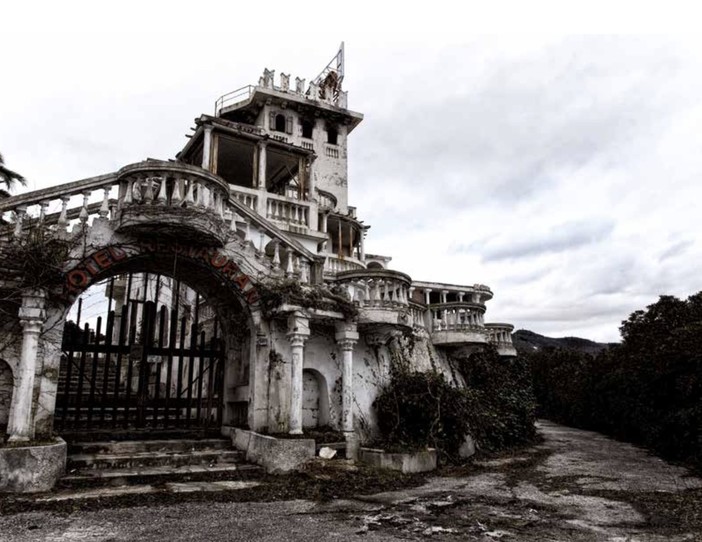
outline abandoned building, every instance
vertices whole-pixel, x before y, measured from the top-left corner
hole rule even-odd
[[[364,116],[348,108],[342,48],[326,68],[310,82],[266,69],[257,83],[228,93],[216,100],[213,114],[200,115],[185,145],[172,160],[148,160],[124,166],[117,171],[0,200],[0,288],[4,292],[0,326],[0,429],[10,441],[19,442],[90,431],[141,428],[149,431],[188,428],[228,435],[235,426],[266,434],[300,434],[313,427],[327,427],[345,434],[349,441],[367,441],[377,428],[372,404],[398,354],[415,370],[437,369],[460,386],[451,364],[452,355],[465,355],[492,342],[503,356],[514,356],[510,324],[485,323],[486,304],[494,294],[484,284],[458,285],[415,279],[390,267],[391,257],[366,253],[365,239],[370,227],[348,200],[348,142]],[[52,251],[61,253],[61,273],[42,282],[16,257],[33,248],[33,254]],[[101,316],[86,318],[82,304],[87,292],[96,292]]]

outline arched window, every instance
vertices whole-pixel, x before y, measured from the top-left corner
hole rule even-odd
[[[284,115],[280,113],[276,115],[275,120],[275,131],[281,132],[285,132],[286,130],[286,119]]]

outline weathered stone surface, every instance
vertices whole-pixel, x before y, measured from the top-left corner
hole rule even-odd
[[[322,447],[319,452],[319,456],[324,459],[331,459],[335,457],[337,453],[337,451],[331,448],[327,447]]]
[[[65,441],[59,438],[54,444],[39,446],[28,446],[8,448],[0,448],[0,492],[9,492],[26,493],[46,491],[50,490],[65,471],[67,448]]]
[[[411,453],[387,453],[381,450],[360,447],[359,456],[360,461],[376,467],[387,469],[400,471],[404,473],[414,473],[431,471],[436,469],[437,465],[437,455],[435,449],[429,449],[422,451]]]
[[[262,465],[268,473],[276,474],[289,472],[297,469],[315,457],[315,441],[311,439],[280,439],[250,431],[236,428],[233,433],[232,440],[233,445],[246,453],[246,460]]]
[[[474,438],[471,435],[467,434],[462,445],[460,447],[458,453],[460,458],[468,458],[474,455],[476,450]]]

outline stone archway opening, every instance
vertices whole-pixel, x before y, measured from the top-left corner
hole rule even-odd
[[[311,428],[324,427],[329,425],[329,397],[327,383],[324,377],[319,371],[312,369],[303,369],[303,409],[302,413],[303,417],[302,422],[303,428]]]
[[[0,434],[6,430],[8,421],[11,402],[12,398],[14,382],[13,373],[8,363],[1,359],[0,360]]]
[[[245,424],[248,406],[246,390],[236,389],[248,386],[251,338],[251,316],[242,300],[206,269],[185,260],[175,267],[165,258],[136,258],[115,267],[112,274],[99,280],[80,293],[67,311],[62,343],[54,426],[58,431],[82,431],[109,428],[175,429],[180,428],[220,431],[222,424]]]

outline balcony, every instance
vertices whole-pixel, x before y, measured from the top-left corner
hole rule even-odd
[[[436,345],[453,346],[463,344],[486,344],[488,340],[483,318],[484,318],[485,306],[479,303],[467,302],[451,302],[430,305],[432,342]]]
[[[363,269],[359,270],[342,272],[337,275],[337,283],[346,289],[351,299],[359,308],[359,323],[400,325],[406,327],[412,327],[415,318],[422,319],[418,309],[414,304],[410,305],[409,292],[411,278],[403,273],[397,271],[378,269]]]
[[[484,325],[488,333],[489,342],[497,347],[498,353],[502,356],[516,356],[517,352],[512,341],[512,333],[514,326],[510,324],[500,323],[492,323]]]
[[[127,166],[117,172],[119,191],[116,219],[116,230],[137,235],[149,235],[158,230],[159,234],[182,240],[222,246],[226,240],[228,227],[224,219],[224,211],[229,195],[229,187],[222,179],[200,168],[180,163],[149,160]]]

